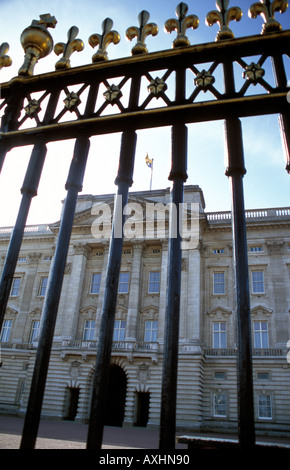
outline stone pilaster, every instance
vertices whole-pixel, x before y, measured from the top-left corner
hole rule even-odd
[[[65,304],[61,310],[62,314],[57,320],[55,332],[55,337],[60,337],[63,339],[75,339],[79,316],[80,305],[86,269],[87,257],[89,253],[90,249],[87,244],[78,243],[73,246],[74,250],[74,254],[71,259],[71,263],[69,266],[69,282],[67,283],[67,287],[65,299]]]
[[[162,240],[162,254],[161,263],[160,286],[160,295],[159,308],[158,331],[158,341],[163,344],[164,340],[164,332],[165,324],[166,306],[167,286],[168,264],[168,240]]]
[[[133,256],[132,265],[130,286],[127,318],[126,331],[126,341],[136,341],[136,334],[139,306],[141,271],[141,264],[143,248],[143,244],[139,242],[133,242]]]

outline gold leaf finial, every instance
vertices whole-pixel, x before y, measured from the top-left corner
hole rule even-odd
[[[3,67],[7,67],[11,66],[12,62],[11,58],[7,55],[5,54],[8,52],[9,48],[9,44],[5,42],[1,44],[0,49],[0,71]]]
[[[25,57],[23,65],[19,70],[19,75],[28,76],[33,75],[35,65],[39,59],[48,55],[53,50],[53,41],[52,37],[47,30],[48,27],[55,28],[57,21],[53,15],[45,14],[40,16],[40,20],[33,20],[31,25],[24,30],[21,35],[21,43],[25,53]]]
[[[70,61],[70,57],[74,51],[81,52],[84,48],[84,42],[80,39],[75,39],[79,31],[76,26],[72,26],[68,32],[68,39],[67,43],[57,43],[54,48],[55,55],[60,55],[62,52],[63,56],[55,65],[55,70],[62,69],[67,69],[71,67]]]
[[[259,2],[254,3],[249,9],[248,13],[250,17],[255,19],[260,14],[264,20],[263,27],[261,33],[264,34],[271,32],[279,31],[283,30],[281,24],[276,20],[274,16],[276,12],[284,13],[288,7],[288,0],[276,0],[272,1],[268,0],[260,0],[260,4]]]
[[[238,7],[234,7],[228,8],[229,4],[229,0],[216,0],[216,6],[218,11],[213,10],[208,13],[206,17],[206,23],[209,27],[216,23],[220,24],[220,29],[216,37],[216,41],[228,39],[233,39],[234,35],[232,31],[229,27],[229,23],[234,20],[236,21],[240,21],[242,17],[242,10]]]
[[[135,46],[131,49],[132,55],[136,55],[146,53],[148,53],[147,46],[146,48],[145,40],[148,35],[156,36],[158,33],[158,26],[154,23],[148,23],[150,16],[147,11],[144,10],[139,13],[138,17],[140,28],[134,26],[130,27],[126,30],[126,37],[131,41],[135,37],[137,37],[137,42]]]
[[[199,24],[199,18],[195,15],[190,15],[186,16],[188,9],[188,5],[182,1],[176,8],[176,15],[178,19],[173,18],[166,21],[164,26],[166,31],[170,33],[173,31],[177,31],[177,38],[173,42],[173,48],[180,47],[189,46],[190,42],[185,34],[186,30],[190,28],[196,29]]]
[[[113,21],[109,18],[107,18],[103,21],[102,26],[103,31],[102,35],[98,34],[92,34],[89,38],[89,43],[93,48],[99,46],[97,53],[93,55],[92,60],[94,62],[108,60],[108,55],[106,49],[110,43],[117,44],[120,42],[120,36],[118,32],[112,29],[113,25]]]

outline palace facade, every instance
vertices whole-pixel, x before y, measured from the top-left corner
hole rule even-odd
[[[202,190],[197,186],[185,186],[184,203],[195,210],[191,240],[183,245],[177,408],[177,429],[189,431],[237,431],[236,336],[235,290],[231,220],[231,212],[206,213]],[[106,417],[106,425],[159,427],[168,257],[168,205],[171,191],[167,189],[130,193],[130,213],[124,245],[118,292]],[[84,422],[88,420],[108,257],[110,218],[104,218],[107,209],[113,211],[114,195],[81,195],[78,199],[54,336],[42,412],[42,418],[66,419]],[[287,357],[290,335],[290,207],[246,211],[252,332],[255,419],[257,433],[290,435],[290,361]],[[0,354],[0,412],[24,416],[27,405],[41,322],[42,308],[60,222],[44,226],[27,226],[25,233],[1,333]],[[12,228],[1,228],[0,233],[0,261],[3,266]],[[153,208],[165,209],[164,227],[155,217],[153,225],[145,228],[146,213]]]

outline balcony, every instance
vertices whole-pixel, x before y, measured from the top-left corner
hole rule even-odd
[[[204,348],[203,351],[205,356],[212,357],[217,357],[215,356],[224,357],[231,357],[236,356],[237,352],[237,348]],[[277,348],[266,348],[264,349],[253,349],[252,354],[253,358],[258,357],[286,357],[286,353],[283,349]]]
[[[112,352],[118,351],[133,352],[139,351],[137,352],[153,352],[158,353],[160,347],[158,343],[154,342],[142,342],[120,341],[114,341],[112,344]],[[66,349],[92,350],[97,350],[98,341],[94,340],[89,341],[79,340],[64,340],[62,343],[62,347]]]

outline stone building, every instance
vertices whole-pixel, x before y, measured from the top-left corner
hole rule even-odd
[[[235,289],[233,271],[231,212],[206,213],[202,190],[197,186],[186,186],[184,199],[187,216],[195,210],[191,240],[186,239],[183,251],[177,407],[177,428],[189,431],[235,431],[237,427],[236,346],[235,331]],[[158,427],[160,416],[161,384],[168,255],[168,213],[164,210],[165,220],[145,227],[150,209],[167,209],[171,193],[168,189],[130,193],[127,233],[124,243],[115,321],[106,422],[110,425]],[[114,203],[114,195],[81,195],[78,200],[56,325],[42,412],[42,417],[87,421],[89,410],[109,246],[110,213]],[[257,433],[290,434],[290,362],[287,358],[287,344],[290,338],[290,208],[246,211],[252,331],[255,418]],[[1,335],[0,412],[24,415],[29,394],[45,293],[59,227],[58,222],[45,226],[30,226],[26,228]],[[3,265],[11,231],[8,227],[0,230],[0,260]]]

